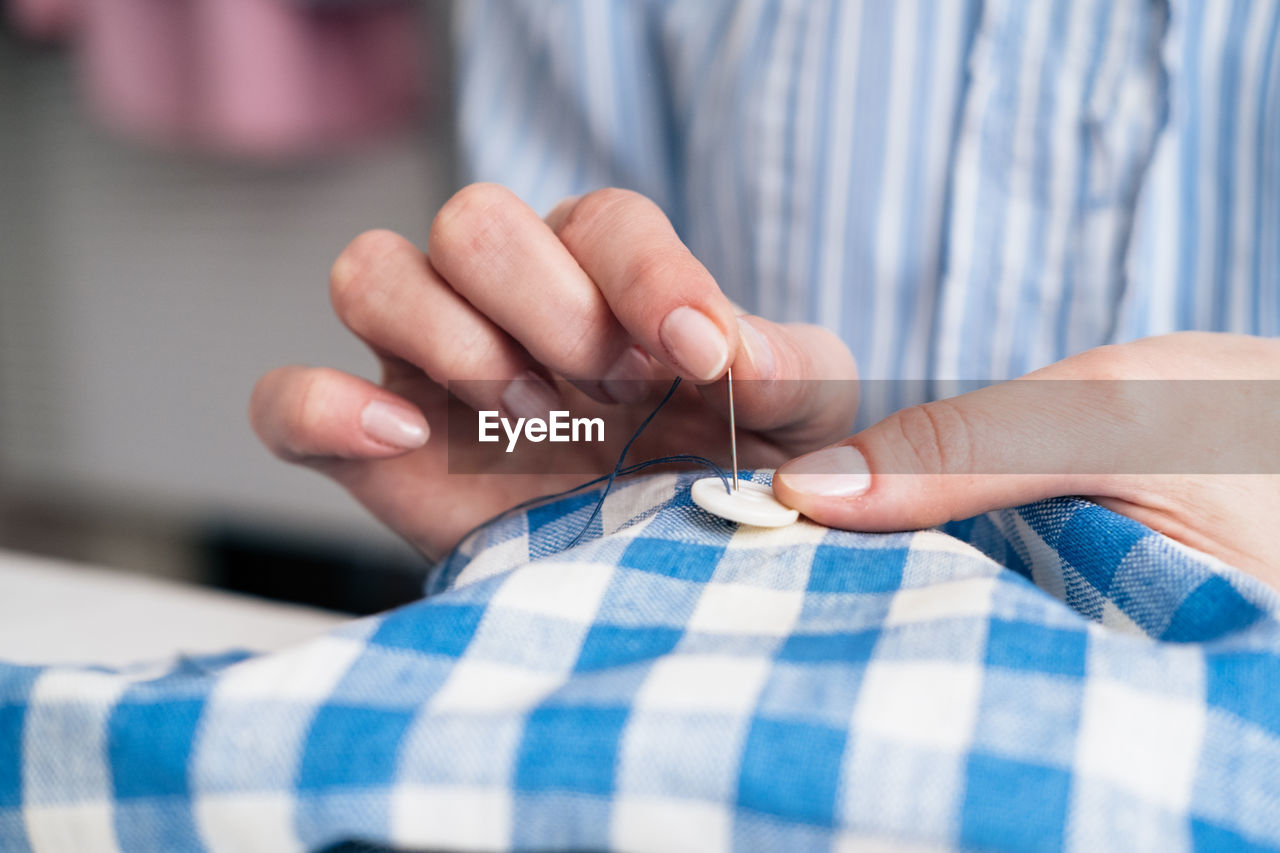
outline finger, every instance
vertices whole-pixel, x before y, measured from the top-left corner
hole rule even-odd
[[[519,417],[540,416],[561,404],[554,387],[541,376],[538,365],[524,348],[448,285],[432,267],[425,254],[399,235],[386,231],[370,231],[357,237],[335,262],[331,276],[331,295],[335,310],[342,322],[373,349],[395,373],[397,361],[406,362],[477,409],[499,408]]]
[[[410,402],[366,380],[330,369],[292,366],[275,369],[260,379],[251,395],[250,418],[254,430],[269,450],[284,460],[314,464],[329,459],[382,459],[401,455],[423,446],[429,438],[429,426],[421,411]]]
[[[1133,425],[1096,417],[1106,402],[1091,398],[1091,383],[1016,381],[902,410],[838,445],[802,456],[779,467],[773,487],[781,500],[819,522],[833,527],[874,531],[918,529],[1048,497],[1073,494],[1098,495],[1116,492],[1119,480],[1109,472],[1119,469]]]
[[[521,344],[537,362],[571,379],[600,379],[630,344],[600,291],[547,224],[509,190],[493,184],[473,184],[456,193],[439,211],[430,230],[428,250],[431,265],[465,300]]]
[[[684,378],[703,384],[722,377],[738,348],[737,312],[709,273],[680,240],[666,215],[651,201],[632,191],[608,189],[591,192],[557,215],[557,235],[599,289],[616,319],[640,348]],[[615,379],[631,379],[627,362],[610,366],[605,375]]]
[[[602,371],[602,377],[587,379],[571,379],[571,383],[600,402],[637,403],[645,399],[653,389],[653,380],[669,383],[672,377],[670,371],[663,369],[642,347],[631,345],[620,354],[611,346],[607,358],[612,360],[610,365]],[[582,196],[570,196],[561,201],[543,218],[548,227],[558,233],[570,213]]]

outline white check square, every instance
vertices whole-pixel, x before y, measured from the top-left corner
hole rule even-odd
[[[453,583],[454,588],[464,587],[503,573],[528,561],[529,544],[527,535],[520,535],[485,548],[465,566]]]
[[[632,521],[637,516],[672,499],[675,489],[676,479],[659,477],[625,483],[624,487],[619,489],[616,483],[614,489],[606,498],[600,512],[601,525],[605,536],[616,535],[620,528]],[[626,538],[634,538],[654,516],[650,516],[631,526],[621,534]]]
[[[464,657],[456,665],[431,703],[432,713],[476,712],[481,713],[521,712],[531,708],[563,683],[564,677],[555,673],[541,672],[485,660],[475,660]]]
[[[637,697],[637,707],[646,710],[681,711],[694,713],[719,712],[743,715],[753,708],[769,672],[769,662],[763,659],[722,655],[674,655],[661,658],[653,665]]]
[[[512,797],[508,789],[492,787],[400,785],[392,794],[390,844],[396,848],[413,849],[486,850],[505,849],[511,847]]]
[[[297,798],[287,793],[259,791],[251,793],[217,794],[196,797],[193,809],[202,840],[212,853],[259,853],[301,851],[305,849],[297,837],[295,804]]]
[[[784,590],[770,589],[735,583],[711,583],[706,585],[688,624],[688,631],[721,634],[785,636],[790,632],[803,607],[804,593],[800,590]]]
[[[860,834],[853,831],[847,831],[836,836],[832,849],[836,853],[943,853],[955,849],[950,846],[910,840],[897,837],[882,837]]]
[[[215,689],[217,700],[266,699],[281,701],[319,702],[329,697],[338,683],[367,646],[364,641],[332,636],[325,636],[273,654],[251,659],[228,668]]]
[[[647,796],[619,795],[612,809],[611,838],[612,846],[624,850],[660,850],[675,853],[714,853],[731,849],[731,814],[727,806],[693,800],[681,800]]]
[[[64,850],[71,851],[90,850],[111,853],[120,849],[117,844],[112,803],[105,801],[58,805],[26,806],[23,811],[31,848],[35,850]]]
[[[100,818],[96,804],[106,802],[113,794],[111,773],[107,763],[107,731],[109,719],[126,685],[122,678],[112,674],[49,669],[38,678],[32,688],[22,733],[21,755],[24,803],[30,830],[34,839],[38,830],[56,833],[57,811],[37,811],[32,807],[64,803],[84,803],[83,809],[67,805],[69,826],[91,826]]]
[[[731,549],[789,548],[800,546],[821,544],[831,531],[828,527],[821,525],[804,518],[792,524],[778,528],[770,528],[747,525],[740,525],[734,533],[727,546]]]
[[[1206,720],[1206,712],[1202,702],[1153,694],[1107,679],[1094,679],[1085,689],[1077,752],[1076,767],[1082,775],[1096,777],[1137,795],[1144,800],[1176,810],[1186,809],[1190,801]]]
[[[900,742],[957,751],[963,749],[971,742],[980,698],[981,671],[978,665],[941,662],[884,661],[872,663],[867,669],[854,711],[854,726],[864,731]]]
[[[903,625],[952,618],[963,618],[986,615],[990,612],[993,593],[996,583],[993,577],[976,577],[952,582],[902,590],[894,594],[885,625]]]
[[[512,610],[584,624],[591,622],[615,570],[613,566],[597,563],[548,560],[527,565],[513,572],[497,591],[490,602],[490,609],[495,611]]]

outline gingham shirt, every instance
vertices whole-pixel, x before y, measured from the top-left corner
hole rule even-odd
[[[805,521],[779,530],[737,528],[694,507],[687,473],[618,483],[584,542],[566,551],[597,495],[569,498],[493,525],[438,569],[429,598],[273,655],[203,659],[130,672],[0,666],[0,850],[273,851],[320,849],[351,839],[403,849],[838,850],[1213,850],[1280,849],[1280,597],[1265,586],[1094,504],[1068,498],[990,514],[938,531],[881,535],[833,531]]]

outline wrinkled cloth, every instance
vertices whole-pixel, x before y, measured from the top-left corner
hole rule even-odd
[[[318,850],[347,838],[407,849],[825,850],[882,842],[892,849],[1280,849],[1280,599],[1264,584],[1082,499],[1051,500],[923,532],[873,535],[831,530],[806,521],[776,530],[741,528],[703,513],[688,499],[693,474],[666,474],[617,483],[581,544],[566,549],[589,515],[598,493],[564,499],[492,524],[437,567],[426,599],[277,654],[197,659],[129,670],[0,667],[0,850]]]

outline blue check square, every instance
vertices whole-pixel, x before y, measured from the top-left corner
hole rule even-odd
[[[1060,628],[1019,621],[1016,622],[994,617],[989,623],[986,661],[988,666],[1075,677],[1083,677],[1085,670],[1087,633],[1077,628]]]
[[[298,773],[297,784],[300,790],[320,790],[337,786],[363,787],[384,785],[392,781],[399,763],[399,751],[406,732],[413,718],[413,712],[341,705],[329,705],[320,709],[311,725]]]
[[[816,548],[811,567],[808,588],[810,592],[849,593],[880,593],[894,591],[901,585],[903,571],[909,552],[906,548],[851,549],[834,544],[824,543]]]
[[[737,803],[745,809],[776,815],[790,821],[820,825],[831,824],[836,808],[837,789],[847,733],[842,729],[810,722],[756,718],[751,727],[742,754]]]
[[[112,767],[115,795],[120,798],[149,797],[168,795],[184,795],[188,792],[187,773],[188,758],[204,703],[201,698],[175,701],[126,701],[117,706],[108,723],[108,757]]]
[[[583,642],[576,666],[576,671],[589,671],[623,666],[637,662],[654,660],[672,651],[683,637],[683,631],[662,626],[634,627],[601,624],[592,626]]]
[[[693,544],[663,539],[639,537],[631,542],[623,553],[619,561],[620,566],[691,581],[704,582],[710,580],[725,548],[699,544]]]
[[[486,612],[486,606],[474,604],[448,604],[437,602],[426,602],[407,606],[387,615],[370,641],[382,645],[415,650],[430,654],[460,657],[469,644]]]
[[[614,707],[548,707],[536,708],[529,716],[518,752],[515,776],[516,790],[531,792],[572,791],[603,796],[610,794],[614,786],[614,769],[629,709]]]
[[[1071,773],[1064,769],[1021,762],[976,752],[970,756],[966,773],[966,789],[970,793],[964,800],[961,833],[961,843],[981,849],[1027,850],[1057,850],[1063,846],[1063,828],[1066,824],[1072,780]]]

